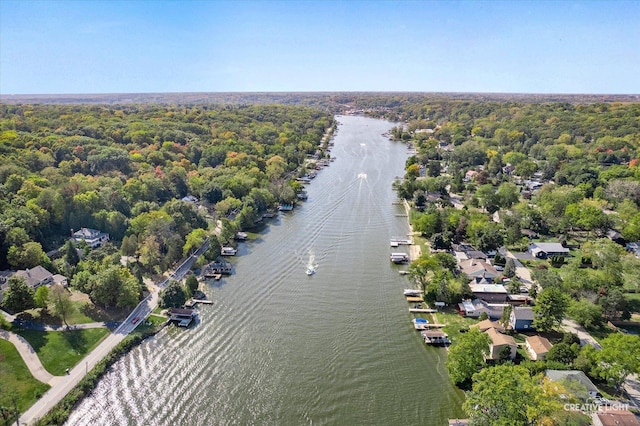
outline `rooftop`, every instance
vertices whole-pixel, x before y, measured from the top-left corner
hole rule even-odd
[[[536,335],[532,336],[526,338],[526,341],[534,352],[537,354],[541,354],[546,353],[550,350],[553,345],[548,341],[550,340],[540,336]]]

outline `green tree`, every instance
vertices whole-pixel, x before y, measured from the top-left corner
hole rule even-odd
[[[67,317],[73,312],[74,308],[73,302],[71,300],[70,295],[67,289],[60,285],[54,285],[51,289],[50,296],[50,300],[53,309],[53,313],[61,318],[64,324],[68,326],[67,321]]]
[[[182,307],[186,301],[186,295],[184,289],[179,282],[175,281],[171,281],[166,288],[161,291],[160,296],[160,306],[164,308],[177,307]]]
[[[75,245],[71,240],[67,240],[63,249],[65,261],[72,266],[76,266],[80,260],[77,249]]]
[[[514,260],[515,259],[509,258],[506,261],[503,273],[506,277],[511,278],[515,276],[516,272],[516,268]]]
[[[558,288],[552,287],[545,289],[537,295],[535,306],[533,307],[534,317],[533,325],[540,331],[548,331],[559,325],[562,321],[565,315],[569,301],[569,297]]]
[[[409,277],[417,283],[423,292],[425,292],[430,280],[435,272],[441,269],[437,261],[431,256],[427,254],[423,254],[422,256],[411,263],[409,267]]]
[[[136,305],[138,301],[139,289],[138,282],[128,269],[119,265],[112,265],[107,268],[102,270],[95,275],[89,278],[90,296],[94,302],[106,307],[131,307]]]
[[[47,308],[47,303],[49,296],[49,288],[46,286],[41,286],[36,289],[34,297],[34,302],[36,307],[41,308]]]
[[[580,351],[580,345],[575,343],[569,344],[564,342],[560,342],[551,347],[545,358],[548,361],[553,361],[561,363],[567,365],[572,365],[574,361],[577,357]]]
[[[188,234],[183,249],[183,256],[186,256],[196,250],[202,246],[207,237],[207,230],[199,228],[195,229]]]
[[[8,287],[4,294],[2,304],[6,309],[12,312],[20,312],[35,307],[34,292],[32,288],[28,286],[24,278],[12,276],[8,280]]]
[[[194,274],[189,274],[186,279],[185,281],[185,285],[187,296],[190,297],[198,290],[199,285],[198,280]]]
[[[531,377],[525,367],[506,364],[487,368],[474,375],[472,391],[468,392],[463,408],[468,415],[473,425],[484,426],[526,426],[540,423],[543,419],[551,416],[555,412],[561,410],[562,403],[557,392],[541,376]]]
[[[484,364],[484,358],[489,352],[489,336],[475,328],[466,333],[461,335],[456,343],[451,346],[446,364],[449,375],[453,382],[457,384],[463,383],[471,379],[473,375],[477,373]]]
[[[602,348],[597,354],[599,376],[614,385],[618,386],[622,384],[628,375],[633,374],[640,374],[640,337],[636,335],[625,334],[621,333],[612,333],[601,342]]]
[[[577,301],[573,299],[570,303],[567,312],[568,315],[582,325],[587,328],[600,326],[603,321],[603,315],[602,308],[586,299],[583,298]]]
[[[10,247],[7,257],[9,264],[15,269],[28,269],[40,265],[47,267],[50,263],[50,261],[43,250],[41,244],[37,242],[28,242],[19,247],[14,246]]]

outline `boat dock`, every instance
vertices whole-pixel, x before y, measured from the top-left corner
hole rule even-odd
[[[422,297],[414,296],[406,296],[407,302],[414,303],[418,303],[423,302],[423,298]]]
[[[198,304],[207,304],[212,305],[214,302],[212,300],[202,299],[190,299],[183,305],[187,308],[192,308],[196,306]]]
[[[421,334],[427,344],[438,345],[447,345],[451,343],[449,339],[447,334],[442,331],[438,330],[428,330],[420,332]]]
[[[409,308],[409,312],[414,313],[435,313],[438,311],[435,309],[417,308]]]

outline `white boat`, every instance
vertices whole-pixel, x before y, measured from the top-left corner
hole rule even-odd
[[[421,290],[415,289],[404,289],[404,295],[406,296],[419,297],[423,295],[423,293]]]
[[[306,274],[309,276],[314,275],[316,271],[315,267],[312,265],[308,265],[306,270]]]
[[[390,257],[391,262],[398,264],[403,263],[407,263],[409,260],[409,256],[405,253],[392,253]]]
[[[237,249],[236,249],[233,247],[222,247],[221,250],[221,255],[224,256],[235,256],[237,253]]]

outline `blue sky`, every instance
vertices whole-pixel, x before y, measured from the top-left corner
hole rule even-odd
[[[640,94],[640,0],[630,1],[331,1],[152,1],[57,1],[1,0],[0,5],[0,94],[271,91],[386,91]]]

